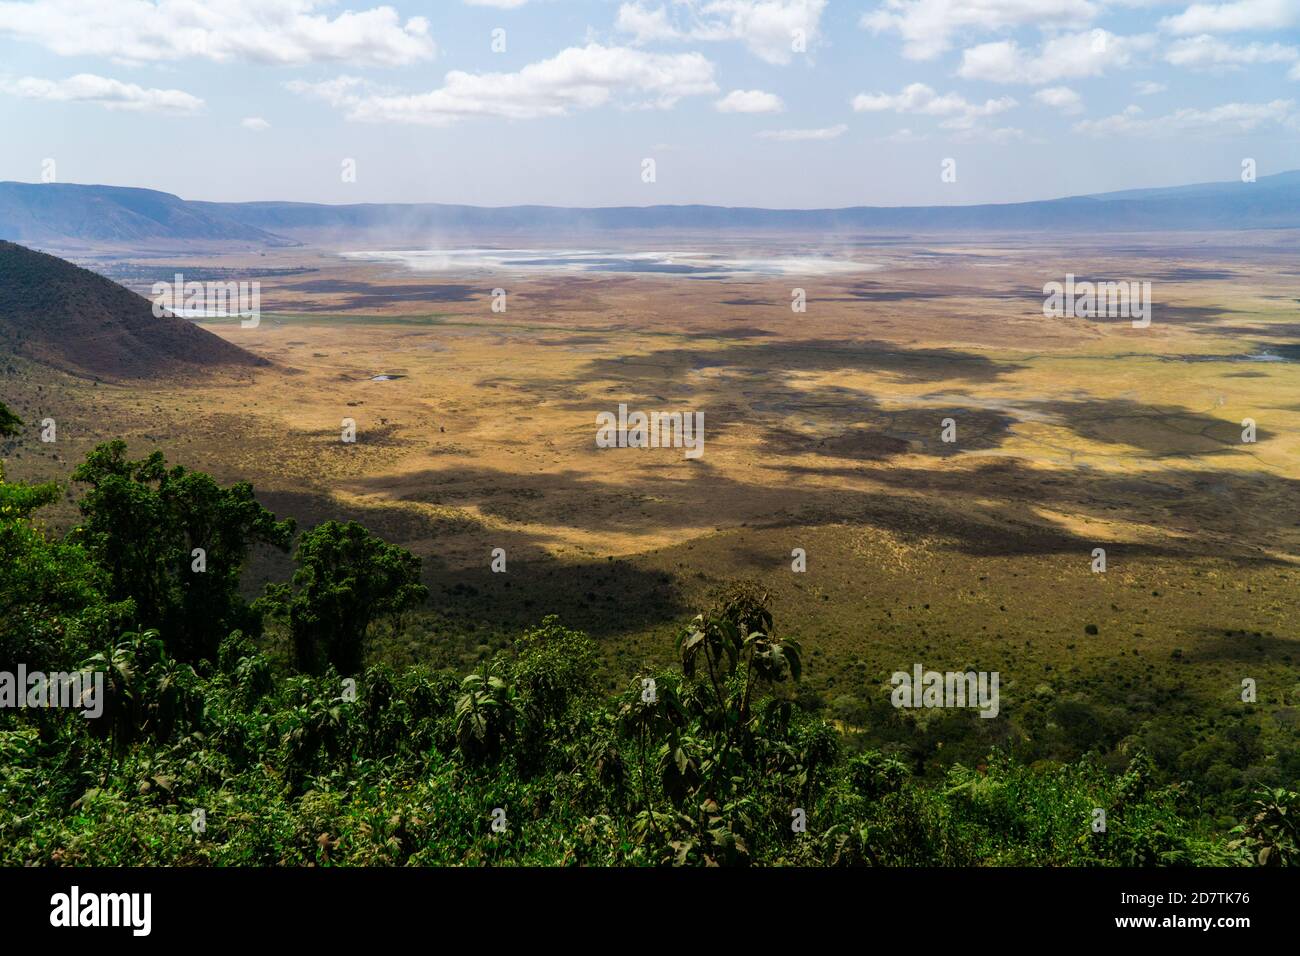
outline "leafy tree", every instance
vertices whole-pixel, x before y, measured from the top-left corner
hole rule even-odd
[[[22,425],[21,420],[2,402],[0,402],[0,437],[12,437],[17,435]]]
[[[127,457],[125,443],[120,440],[98,446],[74,472],[73,479],[91,486],[78,503],[84,519],[75,535],[109,574],[108,598],[133,601],[138,625],[161,631],[173,656],[185,661],[214,660],[220,642],[233,628],[260,634],[260,617],[252,611],[239,592],[241,572],[254,544],[287,550],[295,527],[292,519],[279,521],[256,501],[249,482],[221,488],[210,475],[178,466],[168,469],[160,451],[134,462]]]
[[[85,648],[96,616],[92,611],[107,611],[103,604],[104,575],[81,547],[51,539],[33,517],[34,511],[59,499],[60,487],[54,483],[35,485],[5,481],[3,468],[0,464],[0,669],[11,670],[20,661],[35,669],[48,670],[76,660]],[[14,435],[21,422],[0,402],[0,435]]]
[[[1232,848],[1245,848],[1259,866],[1300,866],[1300,793],[1280,787],[1258,792],[1250,805],[1251,815],[1232,831],[1241,837],[1228,845]]]
[[[366,635],[372,621],[416,607],[427,598],[427,590],[420,582],[421,561],[406,550],[383,541],[357,522],[328,521],[302,535],[294,559],[298,566],[291,585],[270,586],[259,607],[288,617],[297,668],[315,674],[327,663],[346,676],[360,672],[364,664]]]
[[[696,678],[699,661],[703,660],[713,698],[702,711],[703,723],[719,742],[715,758],[707,762],[712,769],[710,790],[716,789],[718,796],[730,793],[734,780],[738,746],[751,756],[755,717],[752,707],[753,692],[760,684],[775,685],[789,676],[796,683],[801,677],[801,647],[794,639],[776,639],[766,594],[749,585],[740,585],[724,595],[712,613],[699,615],[678,635],[677,645],[685,677]]]
[[[515,644],[516,657],[511,668],[512,679],[531,727],[537,734],[544,735],[564,721],[567,713],[575,704],[590,703],[597,691],[598,647],[586,634],[564,627],[556,615],[547,615],[539,626],[527,630]]]
[[[519,701],[514,689],[501,677],[491,672],[488,663],[484,662],[480,672],[468,675],[462,682],[462,694],[457,703],[455,716],[457,744],[463,754],[470,759],[493,760],[499,758],[504,745],[515,738],[519,716]]]
[[[36,670],[51,670],[72,662],[102,633],[101,622],[109,626],[119,623],[124,608],[112,608],[104,603],[102,589],[106,577],[80,546],[50,540],[44,530],[23,514],[38,501],[47,500],[39,489],[0,482],[0,670],[11,670],[19,660]]]
[[[171,740],[178,731],[196,725],[201,720],[204,702],[197,676],[191,667],[180,664],[166,654],[163,642],[156,631],[124,634],[114,647],[88,658],[81,668],[86,675],[103,674],[105,696],[102,719],[90,722],[92,732],[108,736],[109,766],[133,742],[146,738],[159,742]]]

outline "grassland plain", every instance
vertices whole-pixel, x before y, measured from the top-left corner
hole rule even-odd
[[[1300,728],[1300,565],[1300,280],[1293,234],[1155,235],[1057,245],[1020,238],[868,238],[836,251],[864,268],[837,274],[711,278],[613,273],[432,274],[301,250],[193,262],[134,258],[97,263],[143,283],[205,268],[263,278],[261,326],[211,321],[206,327],[274,364],[192,380],[126,384],[82,380],[9,359],[1,397],[27,422],[57,419],[58,443],[21,442],[7,458],[11,479],[63,478],[94,444],[116,436],[227,481],[251,480],[268,508],[306,523],[349,516],[424,557],[430,608],[375,636],[376,657],[466,668],[551,611],[600,640],[611,687],[673,656],[672,635],[723,581],[743,576],[768,588],[782,629],[805,643],[804,702],[829,709],[847,731],[868,727],[875,742],[922,739],[918,755],[934,765],[1017,739],[1020,729],[1117,754],[1134,742],[1177,755],[1194,749],[1211,716],[1241,711],[1241,680],[1255,679],[1267,735],[1293,743]],[[1001,671],[1005,722],[949,715],[904,721],[888,706],[888,675],[919,661],[929,668]],[[1067,275],[1153,282],[1152,325],[1136,330],[1128,321],[1044,318],[1042,285]],[[597,449],[594,417],[622,403],[633,409],[705,412],[705,455],[692,462],[678,449]],[[250,590],[288,570],[265,557],[249,577]],[[489,572],[491,549],[508,553],[507,574]],[[357,421],[357,443],[340,442],[341,419]],[[807,573],[791,572],[791,549],[806,549]],[[791,312],[793,288],[806,291],[807,313]],[[1107,549],[1107,573],[1091,572],[1096,547]],[[492,311],[494,287],[508,291],[506,312]],[[943,419],[955,420],[956,442],[940,441]],[[1257,442],[1242,442],[1244,418],[1256,421]],[[75,520],[70,502],[52,520]]]

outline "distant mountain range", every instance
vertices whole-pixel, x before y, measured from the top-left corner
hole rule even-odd
[[[185,320],[166,314],[156,318],[151,301],[103,277],[64,260],[10,242],[0,241],[0,350],[77,375],[114,380],[193,371],[195,367],[267,365],[266,361]]]
[[[262,245],[372,238],[407,241],[451,234],[531,232],[548,234],[648,230],[699,230],[794,231],[845,234],[866,230],[918,232],[977,231],[1104,231],[1300,228],[1300,170],[1262,177],[1252,183],[1230,182],[1135,190],[1022,203],[912,207],[851,207],[839,209],[789,210],[698,205],[578,208],[539,206],[486,207],[439,204],[370,204],[336,205],[281,202],[219,203],[184,200],[170,194],[144,189],[92,185],[0,183],[0,238],[27,242],[145,244],[158,240],[235,242]]]
[[[0,239],[27,242],[57,242],[62,241],[136,244],[159,240],[235,241],[260,244],[285,244],[285,240],[165,192],[137,188],[71,184],[33,184],[0,181]]]

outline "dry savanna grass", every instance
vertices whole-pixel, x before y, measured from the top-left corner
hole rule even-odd
[[[811,687],[869,697],[893,670],[912,666],[1002,670],[1005,695],[1061,680],[1162,681],[1230,701],[1247,675],[1273,705],[1300,702],[1294,683],[1300,543],[1300,277],[1294,266],[1295,236],[1265,232],[1062,243],[993,237],[864,239],[834,252],[868,267],[845,273],[714,278],[617,273],[426,273],[299,250],[199,262],[130,260],[132,276],[208,267],[264,274],[260,327],[214,322],[207,327],[274,364],[199,380],[96,384],[15,363],[3,398],[27,420],[58,419],[59,444],[23,443],[9,459],[12,477],[63,477],[95,442],[122,435],[138,453],[157,446],[173,461],[254,484],[269,507],[307,522],[353,516],[422,556],[434,591],[430,614],[378,640],[383,655],[465,664],[550,610],[601,638],[615,675],[672,655],[671,633],[724,579],[758,578],[773,591],[778,625],[804,639]],[[1067,275],[1153,282],[1152,325],[1138,330],[1124,319],[1044,318],[1042,286]],[[595,416],[623,403],[632,410],[704,412],[706,450],[597,448]],[[506,549],[508,573],[489,573],[490,551]],[[791,572],[792,549],[806,549],[807,573]],[[356,420],[356,444],[340,441],[343,418]],[[1107,573],[1091,572],[1094,548],[1107,550]],[[791,312],[793,288],[806,290],[807,312]],[[283,574],[283,563],[266,561],[254,578]],[[506,312],[492,311],[495,287],[507,290]],[[1241,440],[1245,418],[1256,422],[1256,442]],[[957,441],[940,440],[950,417]]]

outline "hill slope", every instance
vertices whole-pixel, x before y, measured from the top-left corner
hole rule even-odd
[[[0,349],[71,373],[112,379],[149,377],[161,373],[191,370],[195,367],[266,365],[266,361],[183,319],[170,316],[155,318],[151,301],[103,277],[58,258],[0,240]]]
[[[89,241],[112,243],[136,243],[146,240],[171,239],[249,242],[259,244],[286,244],[285,240],[229,218],[214,209],[205,209],[167,193],[139,188],[70,184],[35,184],[0,181],[0,239],[34,242]]]

